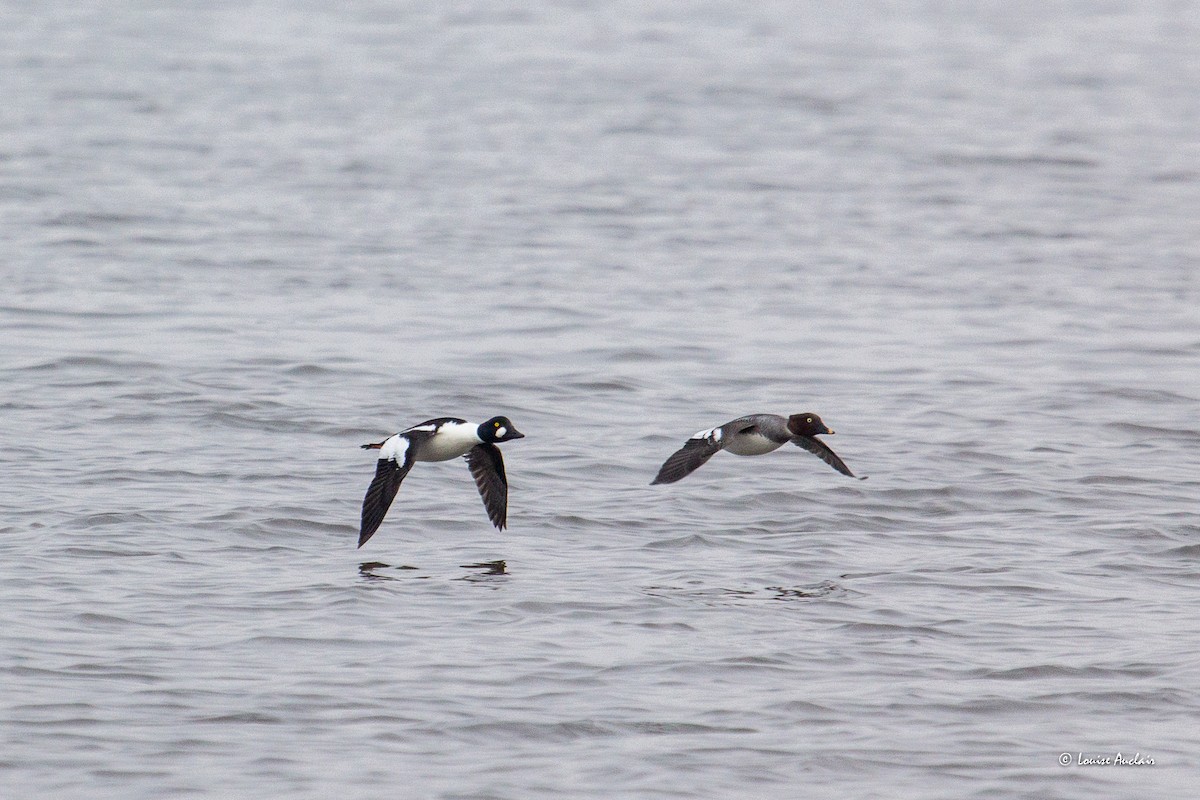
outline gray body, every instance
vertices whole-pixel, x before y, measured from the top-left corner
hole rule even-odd
[[[787,427],[787,419],[778,415],[768,414],[754,414],[738,418],[717,428],[699,432],[693,438],[699,437],[703,434],[714,435],[719,431],[723,449],[736,455],[744,456],[759,455],[771,452],[790,442],[794,437]]]

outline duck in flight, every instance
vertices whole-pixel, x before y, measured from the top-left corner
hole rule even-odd
[[[799,413],[786,417],[770,414],[755,414],[741,417],[717,427],[697,432],[677,451],[665,461],[651,485],[673,483],[692,473],[721,450],[744,456],[760,455],[771,452],[790,442],[816,455],[838,472],[851,477],[856,477],[843,462],[817,435],[833,433],[815,413]]]
[[[506,527],[507,499],[507,483],[502,455],[496,443],[524,438],[507,417],[496,416],[479,425],[459,418],[447,417],[432,419],[409,428],[379,442],[364,444],[361,448],[379,450],[376,472],[363,500],[358,548],[367,542],[379,528],[403,480],[416,461],[445,461],[465,456],[491,522],[501,531]]]

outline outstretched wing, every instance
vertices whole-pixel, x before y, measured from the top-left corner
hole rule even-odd
[[[473,447],[465,456],[471,473],[474,479],[489,518],[497,529],[502,530],[506,527],[507,497],[508,489],[501,450],[492,443],[483,443]]]
[[[685,443],[683,447],[671,455],[663,464],[651,485],[670,483],[678,481],[695,471],[724,447],[721,428],[698,432]]]
[[[862,480],[866,479],[854,475],[844,463],[824,442],[814,437],[806,436],[797,436],[792,438],[793,443],[815,455],[836,470],[844,475]]]
[[[373,536],[380,526],[404,478],[410,470],[414,462],[414,448],[405,437],[399,436],[384,441],[381,451],[382,458],[377,461],[376,473],[365,495],[362,507],[360,534],[358,544],[360,548]]]

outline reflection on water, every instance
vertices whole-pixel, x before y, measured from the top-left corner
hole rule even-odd
[[[842,587],[830,581],[826,581],[812,586],[797,588],[773,587],[767,587],[767,591],[776,593],[772,599],[781,600],[807,599],[824,597],[842,591]]]
[[[466,569],[479,571],[479,575],[502,575],[506,574],[507,565],[505,560],[497,560],[493,561],[472,564],[460,565],[462,568]]]
[[[372,561],[359,564],[358,571],[361,578],[372,581],[390,581],[399,579],[405,576],[386,574],[388,570],[415,572],[419,571],[418,567],[407,565],[393,566],[383,562]],[[504,559],[477,563],[460,565],[460,568],[470,570],[469,574],[454,579],[467,581],[484,580],[507,575],[507,563]],[[434,576],[427,574],[414,575],[407,576],[416,579],[428,579]]]
[[[507,575],[507,565],[505,559],[471,564],[459,565],[464,569],[471,570],[471,573],[460,577],[459,580],[478,582],[484,582],[496,577]]]
[[[821,598],[847,591],[842,586],[831,581],[824,581],[809,586],[793,587],[770,586],[762,589],[746,588],[730,588],[720,587],[704,588],[661,585],[646,587],[643,591],[648,595],[660,597],[702,602],[752,601],[771,600],[801,600]]]
[[[359,564],[359,575],[366,580],[396,580],[398,576],[393,576],[380,574],[380,570],[394,569],[401,570],[415,571],[419,568],[413,566],[405,565],[394,567],[385,563],[372,561]],[[414,578],[428,578],[428,575],[415,575]]]

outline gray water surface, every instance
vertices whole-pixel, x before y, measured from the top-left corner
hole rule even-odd
[[[1200,519],[1200,9],[1195,2],[817,3],[192,3],[0,5],[0,376],[0,796],[7,798],[1061,798],[1194,796],[1200,747]],[[462,463],[418,464],[376,537],[356,551],[359,507],[375,464],[358,446],[434,416],[509,416],[528,438],[504,446],[510,484],[509,531],[493,531]],[[851,481],[795,447],[752,460],[721,454],[682,483],[649,487],[659,464],[693,432],[747,413],[817,411],[838,433],[827,441],[865,481]]]

